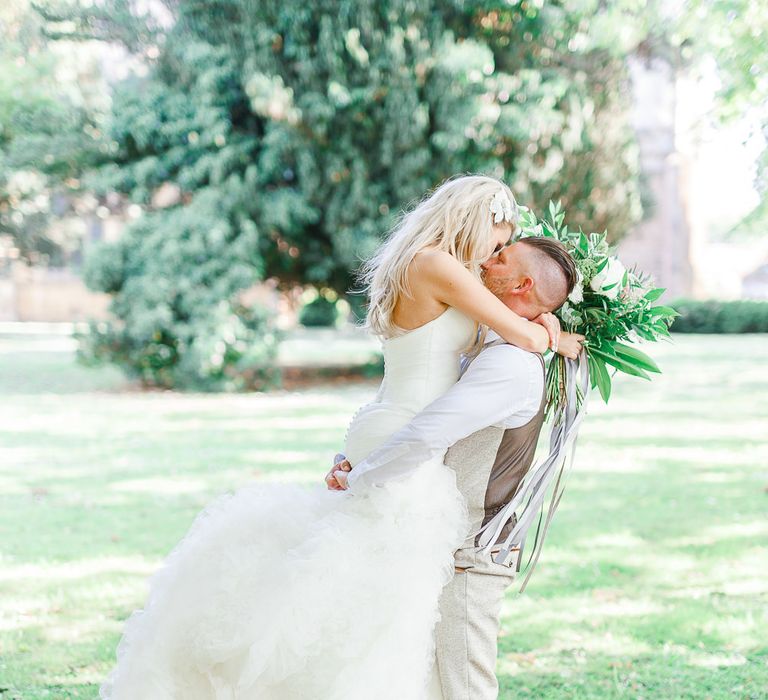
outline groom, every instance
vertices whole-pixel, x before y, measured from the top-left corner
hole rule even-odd
[[[326,477],[329,489],[347,489],[357,492],[403,475],[449,448],[444,463],[456,471],[458,487],[466,498],[471,524],[469,535],[455,555],[455,576],[443,590],[440,602],[441,619],[436,629],[437,663],[444,700],[496,700],[499,688],[495,673],[500,609],[504,594],[521,566],[514,550],[502,564],[494,561],[495,552],[482,554],[475,534],[510,500],[532,463],[544,416],[544,368],[542,356],[517,349],[490,330],[480,354],[465,360],[460,380],[352,470],[346,460],[335,465]],[[563,246],[550,238],[527,238],[509,246],[483,265],[484,284],[512,310],[530,320],[561,307],[577,280],[575,264]],[[575,358],[581,350],[582,336],[563,333],[559,342],[561,354]],[[514,519],[502,530],[502,540],[516,523]]]

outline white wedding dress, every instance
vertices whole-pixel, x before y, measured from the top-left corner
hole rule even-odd
[[[215,501],[197,517],[190,530],[151,579],[145,610],[135,612],[128,620],[118,650],[118,663],[101,689],[101,697],[116,700],[431,700],[442,696],[433,670],[434,632],[441,589],[454,573],[453,552],[463,541],[468,527],[464,502],[456,487],[454,473],[438,459],[423,464],[407,478],[358,494],[284,484],[253,484]],[[384,341],[385,377],[375,400],[358,411],[348,428],[345,452],[353,466],[457,380],[460,354],[472,340],[475,323],[451,307],[425,326]]]

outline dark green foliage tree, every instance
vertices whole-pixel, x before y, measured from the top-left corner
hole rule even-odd
[[[624,115],[624,63],[606,50],[581,50],[571,39],[586,19],[567,3],[337,0],[330,2],[226,0],[156,4],[169,18],[135,15],[128,0],[113,0],[78,12],[45,9],[50,32],[64,31],[58,19],[76,20],[75,36],[117,40],[142,57],[150,72],[117,85],[105,141],[110,147],[109,162],[87,181],[98,192],[120,191],[146,211],[118,242],[106,245],[89,260],[88,283],[114,295],[113,310],[120,323],[94,345],[93,354],[113,358],[162,384],[210,382],[202,354],[186,359],[192,347],[217,345],[197,335],[216,331],[209,321],[214,308],[236,309],[239,292],[261,278],[276,277],[282,284],[309,283],[347,293],[360,260],[371,252],[401,209],[452,174],[478,171],[505,178],[525,203],[535,208],[551,198],[564,200],[576,223],[621,235],[640,214],[631,137]],[[162,378],[145,365],[146,348],[165,344]],[[177,188],[177,198],[160,206],[157,195],[160,186]]]
[[[335,325],[338,319],[339,314],[336,302],[321,295],[303,306],[299,314],[299,322],[306,327],[331,327]]]
[[[140,219],[118,243],[99,246],[86,269],[86,282],[92,287],[114,294],[112,310],[119,323],[91,325],[90,333],[81,339],[81,358],[86,361],[107,360],[120,364],[128,373],[148,385],[186,389],[215,390],[264,389],[280,380],[274,365],[277,347],[277,334],[271,323],[271,314],[258,306],[244,306],[235,293],[252,285],[260,278],[261,265],[257,255],[257,240],[252,223],[238,218],[236,204],[228,199],[242,196],[236,182],[234,186],[202,189],[187,206],[154,212]]]

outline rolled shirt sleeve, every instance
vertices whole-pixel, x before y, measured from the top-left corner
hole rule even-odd
[[[518,427],[530,421],[538,412],[543,390],[543,375],[540,357],[507,343],[485,348],[470,364],[458,382],[419,413],[407,424],[355,466],[348,475],[348,487],[354,493],[394,480],[404,478],[421,464],[443,454],[453,444],[479,430],[499,424],[506,428]]]

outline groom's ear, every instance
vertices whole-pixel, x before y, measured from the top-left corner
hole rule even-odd
[[[534,285],[534,280],[529,276],[524,276],[518,280],[515,284],[513,289],[514,293],[519,294],[523,294],[528,292],[532,290]]]

